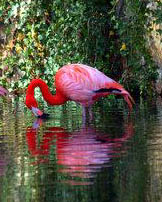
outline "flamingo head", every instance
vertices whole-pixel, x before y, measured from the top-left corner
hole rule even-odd
[[[32,107],[31,110],[34,115],[39,118],[43,115],[43,112],[39,109],[36,107]]]
[[[42,119],[48,119],[49,118],[49,114],[43,112],[39,109],[36,107],[32,107],[31,110],[32,112],[37,118]]]
[[[29,94],[26,95],[26,99],[25,103],[26,105],[32,112],[36,117],[40,117],[44,114],[43,113],[39,108],[38,110],[38,104],[35,98],[33,98],[35,97]]]

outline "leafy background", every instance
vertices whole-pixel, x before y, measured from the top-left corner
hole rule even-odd
[[[153,25],[161,23],[161,14],[160,9],[162,1],[116,0],[107,1],[105,0],[95,0],[91,1],[81,0],[38,0],[34,1],[30,0],[2,0],[0,4],[0,16],[1,56],[1,71],[0,84],[9,89],[9,91],[17,95],[24,93],[25,89],[32,78],[41,78],[45,80],[51,88],[53,85],[53,77],[58,69],[62,66],[69,63],[82,63],[90,65],[99,69],[109,76],[123,84],[134,96],[143,95],[153,96],[155,92],[155,82],[157,78],[157,64],[153,61],[151,49],[149,43],[152,37]],[[160,31],[159,27],[156,32]]]

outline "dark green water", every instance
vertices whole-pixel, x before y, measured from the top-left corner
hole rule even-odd
[[[110,107],[108,104],[100,105],[93,108],[94,116],[93,121],[83,126],[82,121],[81,108],[73,103],[62,106],[50,108],[45,107],[45,111],[51,114],[51,118],[43,122],[34,118],[31,113],[25,107],[22,101],[12,102],[7,103],[0,99],[0,202],[48,202],[52,201],[67,202],[124,202],[153,202],[162,201],[162,105],[161,101],[148,104],[142,102],[136,106],[131,116],[127,117],[127,109],[114,105]]]

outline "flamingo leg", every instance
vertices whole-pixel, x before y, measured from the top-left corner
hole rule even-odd
[[[93,117],[92,106],[89,106],[88,109],[89,117],[90,123],[93,119]]]
[[[86,124],[88,120],[87,119],[89,116],[89,119],[90,123],[93,119],[92,107],[91,106],[85,107],[87,106],[82,106],[82,117],[83,125],[85,125]],[[88,112],[88,117],[87,118],[87,114]]]
[[[82,120],[84,126],[86,122],[86,107],[84,106],[82,106]]]

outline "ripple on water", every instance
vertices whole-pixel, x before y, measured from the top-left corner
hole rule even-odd
[[[99,106],[94,109],[94,120],[83,126],[82,121],[81,108],[74,104],[70,105],[51,108],[45,107],[45,111],[51,115],[51,118],[45,121],[35,120],[30,111],[26,111],[22,104],[16,104],[18,110],[14,111],[15,106],[0,104],[2,115],[0,122],[0,189],[3,190],[0,197],[0,201],[48,201],[107,201],[108,198],[111,201],[133,201],[137,202],[150,201],[155,202],[159,200],[162,194],[162,147],[161,134],[162,128],[161,124],[162,116],[158,112],[161,108],[156,109],[145,106],[139,107],[137,111],[133,112],[132,116],[128,118],[126,111],[116,108],[103,107]]]

